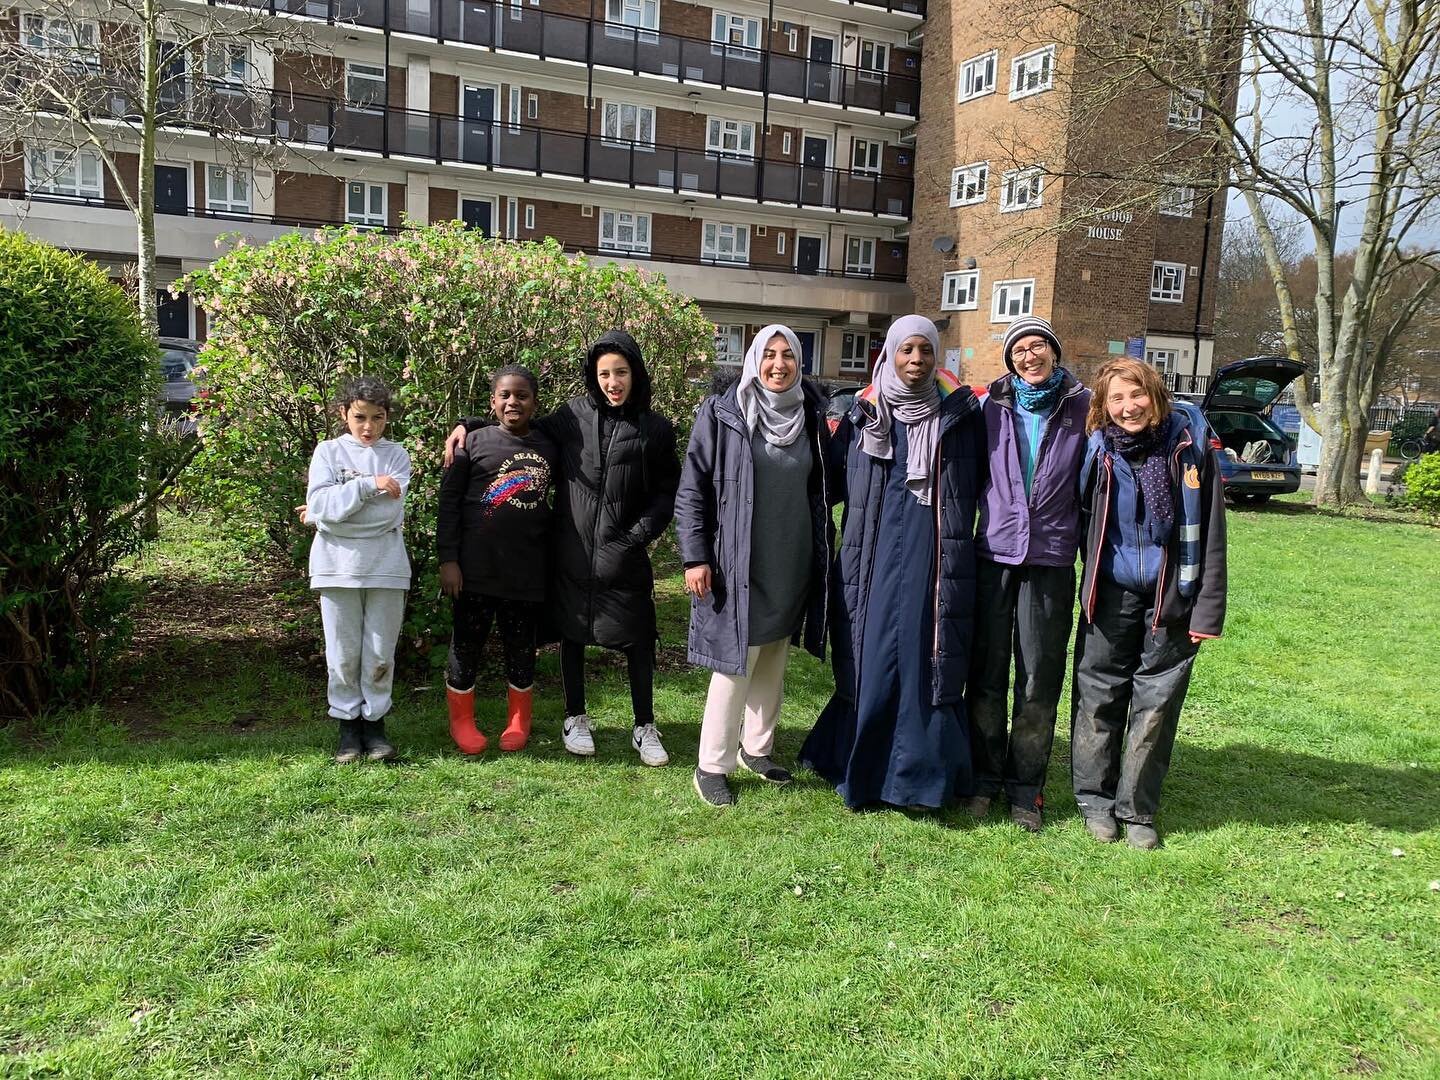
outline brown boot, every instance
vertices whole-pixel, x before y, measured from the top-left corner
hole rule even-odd
[[[512,752],[521,750],[526,746],[531,732],[533,687],[524,690],[508,687],[508,725],[499,737],[501,751]]]
[[[474,719],[474,689],[459,691],[446,685],[450,734],[458,749],[465,755],[477,755],[483,753],[487,746],[487,738],[477,729]]]

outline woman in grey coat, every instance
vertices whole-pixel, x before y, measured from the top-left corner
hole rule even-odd
[[[699,410],[687,451],[675,508],[678,540],[692,602],[689,638],[689,660],[713,671],[701,728],[699,762],[693,781],[702,800],[715,807],[734,804],[727,778],[739,765],[778,785],[792,777],[770,758],[783,694],[785,663],[792,640],[823,658],[832,530],[825,470],[829,437],[822,394],[800,378],[800,342],[787,326],[769,325],[753,338],[738,382],[723,394],[707,398]]]

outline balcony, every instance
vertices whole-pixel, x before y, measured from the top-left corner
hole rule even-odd
[[[608,184],[693,198],[735,199],[821,211],[908,220],[913,204],[913,178],[729,155],[712,150],[648,144],[573,131],[378,106],[350,106],[336,100],[274,91],[266,96],[238,95],[210,86],[191,97],[189,109],[168,112],[165,125],[235,133],[344,153],[359,153]]]
[[[227,4],[281,15],[302,16],[428,38],[443,43],[456,43],[631,73],[673,78],[682,83],[693,83],[914,119],[918,116],[920,78],[831,63],[823,63],[759,48],[746,48],[587,18],[546,12],[534,7],[479,0],[309,0],[231,0]],[[917,0],[877,0],[876,7],[902,6]]]

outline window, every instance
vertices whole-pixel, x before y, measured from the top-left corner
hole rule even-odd
[[[787,33],[787,43],[788,51],[793,53],[798,51],[798,29],[792,28]]]
[[[251,175],[249,170],[231,168],[220,165],[207,165],[206,170],[206,205],[209,210],[218,212],[249,213],[252,207],[251,198]]]
[[[527,119],[534,120],[538,118],[538,95],[529,93],[527,101]]]
[[[640,144],[649,147],[654,145],[655,111],[652,107],[616,102],[605,102],[603,114],[603,136],[606,140]]]
[[[839,369],[842,373],[855,372],[867,372],[869,365],[869,334],[863,331],[847,332],[842,333],[842,343]]]
[[[606,20],[608,24],[606,31],[607,36],[627,38],[634,36],[634,31],[625,28],[638,28],[643,31],[656,31],[659,26],[659,0],[606,0]],[[657,35],[641,33],[638,37],[650,43],[658,40]]]
[[[952,173],[952,180],[949,203],[953,207],[982,203],[986,200],[988,179],[988,163],[981,162],[955,168]]]
[[[1158,261],[1153,263],[1150,299],[1157,302],[1178,303],[1183,301],[1184,287],[1186,268],[1184,264],[1178,264]]]
[[[979,272],[972,270],[946,273],[942,280],[941,310],[973,310],[978,308],[978,292]]]
[[[387,205],[387,188],[385,184],[359,182],[349,182],[347,186],[347,197],[346,218],[347,222],[371,226],[385,226],[388,220]]]
[[[785,255],[787,248],[787,235],[783,230],[777,234],[776,251],[776,255]]]
[[[76,197],[103,198],[101,162],[98,154],[88,150],[30,148],[27,157],[29,172],[27,188],[36,193]]]
[[[879,174],[881,166],[883,147],[883,142],[856,138],[852,140],[852,172],[856,173]]]
[[[609,210],[602,210],[600,216],[600,247],[606,250],[648,254],[650,250],[650,234],[651,218],[649,214]]]
[[[1194,187],[1177,185],[1162,188],[1159,199],[1159,213],[1169,216],[1182,217],[1192,217],[1195,200],[1195,191]]]
[[[1211,0],[1182,0],[1179,6],[1178,29],[1185,36],[1193,38],[1209,38],[1213,23],[1213,10]]]
[[[386,73],[383,66],[358,63],[351,61],[346,61],[346,101],[350,106],[363,109],[382,107],[386,101]]]
[[[249,78],[249,66],[248,47],[244,43],[224,42],[211,45],[206,56],[206,73],[208,78],[222,83],[224,89],[243,89]]]
[[[717,152],[730,156],[745,157],[754,157],[754,127],[752,123],[713,117],[708,120],[706,150]]]
[[[867,77],[872,79],[876,76],[881,76],[888,71],[889,44],[861,40],[859,58],[860,77]]]
[[[1194,131],[1199,130],[1203,120],[1202,91],[1193,87],[1182,90],[1172,91],[1169,108],[1168,124],[1171,128]]]
[[[1043,173],[1037,168],[1006,171],[1003,175],[1000,208],[1001,212],[1023,211],[1041,205],[1043,189]]]
[[[992,322],[1008,322],[1032,312],[1034,285],[1034,279],[1023,279],[997,282],[993,287]]]
[[[519,231],[519,204],[516,198],[506,197],[506,237],[510,239],[517,239]]]
[[[1055,46],[1050,46],[1016,57],[1012,62],[1009,98],[1012,100],[1049,90],[1053,85]]]
[[[791,155],[793,144],[791,131],[785,131],[782,136],[782,154],[787,155]]]
[[[717,364],[737,366],[743,363],[745,351],[745,326],[733,324],[716,324],[714,338]]]
[[[850,274],[873,274],[875,261],[875,239],[867,237],[850,237],[847,239],[845,273]]]
[[[729,14],[717,11],[713,13],[712,32],[712,53],[751,60],[758,60],[760,56],[761,29],[762,23],[759,18]]]
[[[1178,351],[1173,349],[1147,349],[1145,355],[1146,362],[1157,369],[1160,373],[1165,374],[1175,371],[1178,358]]]
[[[95,70],[100,68],[99,37],[99,24],[92,21],[72,21],[60,18],[48,18],[41,15],[27,14],[22,17],[21,43],[28,49],[60,59],[69,58],[78,66]]]
[[[748,263],[750,226],[736,224],[705,222],[703,228],[702,255],[704,259],[730,263]]]
[[[522,94],[521,88],[513,85],[510,89],[508,105],[508,121],[512,130],[518,130],[521,124]]]
[[[970,59],[961,64],[958,85],[957,100],[962,102],[976,97],[993,93],[995,89],[996,69],[998,57],[998,51],[993,51]]]
[[[524,226],[526,230],[534,230],[536,217],[535,212],[535,206],[532,204],[527,204],[524,213]]]

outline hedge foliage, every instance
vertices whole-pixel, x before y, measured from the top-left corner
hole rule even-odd
[[[128,591],[111,573],[117,562],[142,544],[138,507],[160,441],[154,434],[160,379],[156,345],[144,335],[133,301],[94,264],[14,232],[0,230],[0,717],[31,716],[55,702],[94,689],[104,664],[124,642]]]
[[[1405,503],[1432,514],[1440,514],[1440,451],[1424,455],[1408,465],[1404,472]]]
[[[625,328],[641,343],[654,384],[654,407],[687,428],[699,393],[686,372],[713,362],[713,326],[693,301],[671,291],[660,277],[615,264],[570,258],[552,241],[541,244],[488,240],[457,225],[437,225],[389,236],[346,227],[292,234],[262,246],[241,244],[180,284],[208,313],[210,332],[201,363],[207,391],[202,414],[203,447],[187,477],[186,493],[286,551],[301,568],[311,539],[292,509],[303,500],[307,462],[317,442],[341,430],[334,403],[344,379],[360,374],[381,376],[395,392],[398,410],[386,435],[401,442],[410,454],[415,471],[407,505],[406,543],[415,569],[405,637],[423,652],[448,632],[448,609],[438,603],[434,534],[442,441],[459,416],[489,414],[489,372],[506,363],[524,363],[540,376],[542,413],[582,391],[582,361],[587,345],[608,328]]]

